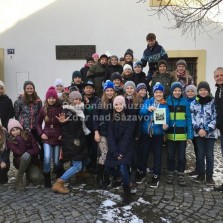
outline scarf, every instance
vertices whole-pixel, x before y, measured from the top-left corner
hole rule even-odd
[[[196,101],[197,99],[198,103],[202,105],[205,104],[209,103],[212,99],[213,98],[209,95],[205,97],[201,97],[200,95],[197,95]]]

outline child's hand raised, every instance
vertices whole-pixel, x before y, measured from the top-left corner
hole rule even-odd
[[[60,113],[59,116],[60,117],[56,116],[56,117],[60,123],[64,123],[69,120],[70,116],[69,115],[66,119],[65,117],[65,113]]]
[[[156,110],[156,107],[155,106],[151,106],[148,108],[148,112],[149,110],[151,112]]]

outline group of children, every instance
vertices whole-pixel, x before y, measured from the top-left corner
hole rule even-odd
[[[154,34],[147,35],[148,49],[144,52],[143,60],[132,63],[133,55],[132,50],[127,50],[124,58],[131,58],[120,67],[117,56],[110,56],[110,65],[107,65],[108,56],[104,55],[92,55],[98,58],[96,64],[93,59],[88,59],[86,66],[79,71],[74,71],[72,75],[72,83],[67,89],[61,79],[56,79],[54,85],[47,90],[43,107],[41,101],[36,92],[34,83],[30,81],[24,82],[24,93],[14,102],[14,111],[10,98],[8,102],[8,117],[3,118],[4,124],[0,129],[0,173],[1,183],[7,183],[7,173],[9,169],[9,151],[13,151],[13,164],[18,170],[16,181],[16,189],[21,190],[25,189],[23,177],[26,172],[26,182],[40,183],[43,178],[45,187],[50,188],[54,191],[65,194],[70,192],[64,185],[68,180],[78,172],[88,170],[96,170],[98,187],[105,188],[112,183],[113,186],[122,184],[124,192],[123,203],[130,203],[131,189],[136,183],[141,183],[146,176],[148,157],[152,149],[153,156],[152,180],[147,182],[152,187],[158,187],[161,175],[162,154],[163,144],[167,143],[168,154],[166,183],[173,184],[176,171],[179,186],[187,186],[184,174],[186,163],[186,151],[187,143],[193,143],[195,149],[197,182],[202,182],[206,179],[207,183],[213,184],[214,143],[217,137],[216,122],[216,114],[214,100],[211,95],[209,84],[204,81],[200,82],[197,88],[191,84],[190,76],[186,72],[186,64],[185,60],[179,60],[176,65],[177,70],[175,75],[167,73],[167,55],[162,47],[158,45]],[[157,70],[152,76],[146,77],[142,70],[146,60],[151,66],[150,72]],[[53,160],[54,170],[57,175],[57,181],[51,186],[51,160]],[[159,46],[155,53],[149,56],[151,50],[150,41]],[[0,104],[4,91],[4,83],[0,81]],[[65,171],[63,163],[70,161],[70,167]],[[156,52],[160,56],[157,60]],[[13,110],[10,116],[9,109]],[[152,85],[148,84],[152,80]]]

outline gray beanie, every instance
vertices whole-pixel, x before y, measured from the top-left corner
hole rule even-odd
[[[176,67],[179,65],[184,65],[185,67],[186,68],[187,68],[187,64],[185,60],[181,59],[176,62]]]
[[[123,88],[125,92],[127,90],[125,89],[129,86],[131,86],[135,89],[133,90],[136,90],[136,86],[134,82],[132,81],[128,81],[124,84],[124,88]]]
[[[72,91],[69,95],[69,99],[72,100],[77,99],[81,99],[82,101],[82,96],[79,91]]]
[[[193,90],[196,95],[197,93],[197,87],[193,85],[189,85],[187,86],[185,91],[187,92],[189,90]]]

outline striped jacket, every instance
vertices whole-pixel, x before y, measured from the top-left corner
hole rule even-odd
[[[187,101],[187,99],[181,96],[180,98],[176,98],[171,95],[170,95],[167,100],[168,108],[169,106],[170,115],[169,130],[168,128],[167,138],[168,140],[179,141],[184,141],[188,139],[193,139],[193,133],[191,116],[189,104]]]

